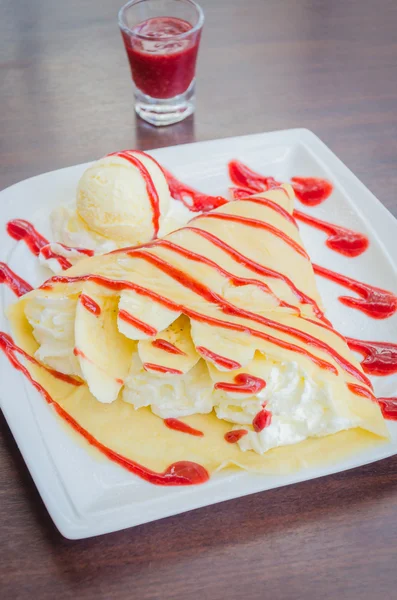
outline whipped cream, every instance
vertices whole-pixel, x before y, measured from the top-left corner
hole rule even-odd
[[[36,296],[29,301],[25,308],[25,314],[33,330],[33,335],[40,346],[34,355],[38,360],[64,374],[82,375],[77,358],[73,355],[74,345],[74,332],[76,307],[77,301],[68,297]]]
[[[262,454],[275,447],[298,443],[310,437],[323,436],[356,426],[353,422],[337,415],[330,391],[328,386],[315,383],[295,362],[283,363],[273,363],[269,362],[262,365],[261,377],[266,380],[266,387],[255,396],[248,397],[238,400],[230,394],[224,394],[215,407],[217,417],[236,424],[232,429],[245,429],[249,432],[237,442],[242,450],[253,450],[258,453]],[[251,425],[254,417],[264,408],[271,413],[271,423],[260,432],[254,431]]]
[[[181,376],[170,375],[166,376],[147,372],[143,367],[139,357],[135,354],[132,360],[131,368],[122,393],[123,400],[133,405],[135,409],[150,406],[152,412],[162,418],[177,418],[199,413],[204,414],[210,413],[213,408],[213,392],[211,382],[205,362],[201,360],[188,372]]]

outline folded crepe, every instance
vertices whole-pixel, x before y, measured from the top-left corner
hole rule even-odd
[[[76,386],[52,376],[50,370],[31,365],[30,370],[68,416],[106,448],[157,471],[176,461],[195,461],[211,471],[233,464],[254,471],[283,472],[333,458],[387,436],[387,430],[369,381],[344,340],[325,317],[311,265],[292,214],[294,194],[289,184],[280,188],[231,203],[196,218],[184,227],[145,246],[117,251],[85,260],[20,299],[9,312],[14,333],[21,346],[45,366],[82,379],[85,385]],[[203,433],[202,438],[166,428],[164,419],[177,418]]]

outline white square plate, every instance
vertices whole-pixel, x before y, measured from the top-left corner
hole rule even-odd
[[[51,409],[20,373],[12,368],[6,358],[0,353],[0,388],[2,409],[28,467],[51,516],[63,535],[73,540],[118,530],[229,499],[345,470],[390,456],[397,453],[397,423],[389,423],[391,442],[329,467],[306,470],[290,476],[266,476],[243,472],[216,474],[206,485],[177,488],[157,487],[143,481],[116,465],[90,455],[60,423]],[[227,162],[236,157],[256,170],[284,181],[295,175],[326,177],[336,186],[332,196],[320,206],[304,210],[321,218],[365,233],[371,241],[369,250],[357,258],[347,258],[328,249],[324,242],[325,234],[301,224],[301,229],[304,242],[314,262],[366,282],[397,292],[396,268],[397,254],[397,222],[372,194],[328,148],[310,130],[296,129],[178,146],[152,151],[153,156],[182,180],[206,193],[226,195],[229,184]],[[17,243],[7,236],[5,229],[7,221],[14,218],[27,218],[45,235],[50,236],[48,213],[58,204],[70,202],[74,197],[77,181],[89,164],[83,164],[41,175],[14,185],[0,193],[0,259],[33,285],[40,285],[49,274],[38,265],[23,243]],[[341,291],[340,286],[320,278],[318,282],[329,317],[338,329],[345,335],[368,340],[396,341],[397,337],[397,315],[382,321],[371,319],[361,312],[342,305],[337,298]],[[397,375],[373,379],[376,395],[391,396],[396,392]],[[15,298],[4,284],[0,289],[0,330],[10,330],[3,311]]]

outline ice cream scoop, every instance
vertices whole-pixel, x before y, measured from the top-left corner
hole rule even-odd
[[[76,202],[77,214],[89,229],[103,237],[115,241],[117,245],[139,245],[149,241],[158,235],[161,225],[169,209],[171,197],[166,179],[159,165],[149,155],[136,151],[123,151],[102,158],[85,171],[78,184]]]
[[[84,251],[88,249],[96,253],[103,254],[119,248],[139,246],[150,241],[155,237],[161,237],[184,225],[198,213],[192,211],[181,201],[171,197],[166,177],[155,159],[143,152],[130,150],[115,153],[98,160],[84,172],[77,186],[76,201],[73,205],[57,207],[51,215],[51,225],[54,242],[51,242],[49,254],[62,255],[73,264],[85,258]],[[56,260],[48,260],[47,253],[40,257],[42,263],[56,273],[62,269]]]

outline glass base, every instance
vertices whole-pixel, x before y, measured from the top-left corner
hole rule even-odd
[[[194,79],[187,91],[183,94],[167,99],[156,99],[144,94],[138,89],[135,90],[135,110],[139,117],[145,121],[157,127],[170,125],[181,121],[193,113],[195,109],[195,82]]]

